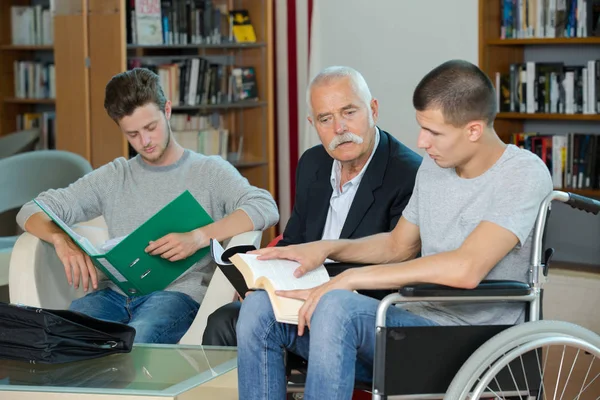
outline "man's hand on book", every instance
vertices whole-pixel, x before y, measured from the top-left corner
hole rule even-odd
[[[53,244],[58,257],[63,264],[69,285],[73,285],[77,289],[81,281],[83,285],[84,291],[88,292],[90,280],[94,289],[97,289],[98,285],[97,271],[90,259],[88,255],[83,252],[69,237],[61,233],[53,236]]]
[[[155,241],[150,242],[145,251],[152,255],[159,255],[163,258],[167,259],[172,262],[182,260],[192,255],[201,248],[205,247],[207,245],[208,241],[202,231],[197,229],[197,230],[185,233],[171,233]]]
[[[280,247],[270,247],[248,252],[248,254],[258,254],[257,260],[284,259],[298,262],[300,265],[294,272],[294,276],[298,278],[322,265],[326,259],[328,255],[323,245],[319,242],[312,242],[303,244]]]
[[[275,294],[282,297],[304,300],[304,303],[300,309],[298,315],[298,335],[302,336],[306,327],[310,328],[310,323],[312,315],[321,297],[328,292],[337,289],[348,290],[352,290],[347,279],[345,279],[345,274],[343,273],[323,284],[312,289],[298,290],[276,291]]]

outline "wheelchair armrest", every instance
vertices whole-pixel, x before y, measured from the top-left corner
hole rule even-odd
[[[520,296],[529,295],[531,288],[527,283],[517,281],[503,280],[484,280],[475,289],[464,289],[451,287],[442,285],[430,284],[420,284],[402,287],[398,292],[405,297],[466,297],[479,296],[483,297],[488,296]]]

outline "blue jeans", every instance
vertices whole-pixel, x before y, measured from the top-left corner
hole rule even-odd
[[[107,288],[89,294],[73,301],[69,309],[99,319],[128,324],[136,329],[135,343],[153,343],[176,344],[191,326],[199,308],[199,304],[186,294],[174,291],[159,291],[143,296],[129,298]]]
[[[296,325],[285,324],[276,322],[268,296],[263,290],[250,294],[243,302],[237,325],[238,357],[238,383],[240,399],[283,399],[286,395],[286,381],[284,359],[284,348],[309,360],[304,399],[351,399],[355,380],[371,382],[375,342],[375,318],[379,300],[343,290],[335,290],[325,294],[320,300],[311,319],[311,330],[298,337]],[[425,326],[438,325],[432,321],[396,307],[390,307],[387,313],[387,326]]]

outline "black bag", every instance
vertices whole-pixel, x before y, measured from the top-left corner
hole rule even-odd
[[[127,325],[96,319],[77,312],[66,310],[54,310],[2,303],[0,301],[0,359],[10,359],[35,363],[54,364],[96,358],[115,353],[127,353],[131,351],[135,335],[135,329]]]

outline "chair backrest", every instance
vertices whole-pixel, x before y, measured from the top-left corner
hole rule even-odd
[[[12,156],[25,151],[29,151],[34,149],[34,146],[39,139],[40,135],[39,129],[28,129],[30,130],[19,131],[0,137],[0,159]]]
[[[281,234],[276,237],[270,242],[268,244],[266,247],[275,247],[279,241],[283,238],[283,234]]]
[[[52,150],[38,150],[19,154],[9,157],[0,160],[0,206],[0,213],[17,208],[36,197],[39,193],[52,188],[64,188],[86,174],[92,171],[92,167],[87,160],[76,154],[64,151]]]

